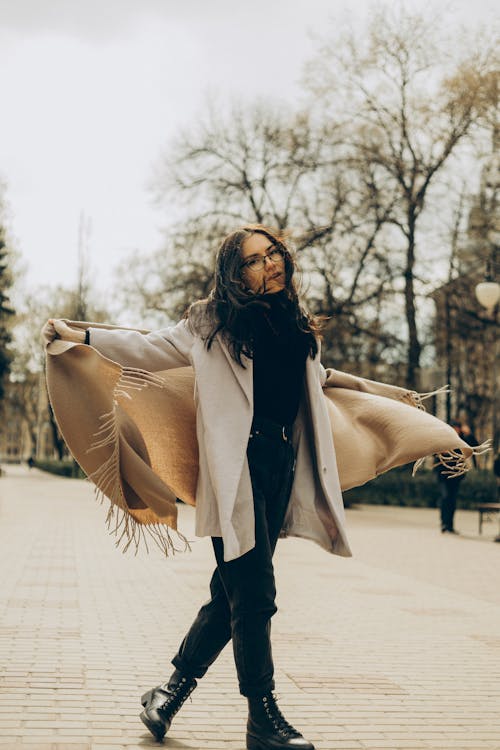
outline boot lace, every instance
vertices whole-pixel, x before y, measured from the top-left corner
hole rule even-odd
[[[172,689],[167,686],[168,697],[158,710],[162,711],[172,717],[179,711],[185,701],[192,693],[196,686],[196,682],[192,681],[189,682],[184,676]]]
[[[269,695],[263,697],[262,702],[263,700],[264,709],[270,721],[277,732],[285,738],[297,738],[302,736],[285,718],[281,712],[277,704],[277,697],[272,693]]]

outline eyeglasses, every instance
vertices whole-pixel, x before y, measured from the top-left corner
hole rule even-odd
[[[259,255],[258,257],[254,257],[242,264],[241,267],[252,271],[262,271],[265,267],[265,260],[267,259],[271,260],[274,264],[278,264],[284,262],[284,251],[278,247],[274,247],[270,252],[264,255]]]

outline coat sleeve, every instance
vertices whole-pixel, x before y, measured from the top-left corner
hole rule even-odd
[[[319,367],[320,381],[322,388],[326,387],[327,375],[327,371],[320,361]]]
[[[122,329],[89,328],[89,344],[106,357],[125,367],[133,367],[155,372],[178,367],[190,366],[191,362],[191,350],[194,337],[188,326],[186,319],[182,319],[178,324],[154,332],[142,333],[138,331]]]
[[[353,375],[331,368],[324,368],[321,365],[321,370],[324,375],[324,379],[322,383],[323,388],[333,387],[350,389],[394,399],[408,402],[413,405],[417,405],[418,397],[417,393],[401,387],[382,383]]]

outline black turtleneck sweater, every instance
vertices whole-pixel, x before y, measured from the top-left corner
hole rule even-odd
[[[267,418],[280,424],[292,425],[297,414],[302,390],[306,359],[309,351],[309,336],[298,329],[285,292],[280,292],[261,296],[270,305],[269,309],[258,311],[255,321],[253,351],[254,416]]]

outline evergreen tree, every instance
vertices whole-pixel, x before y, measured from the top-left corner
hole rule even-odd
[[[10,319],[14,315],[14,311],[11,306],[8,291],[12,284],[12,277],[8,262],[8,250],[6,246],[4,231],[0,226],[0,402],[3,400],[5,381],[10,371],[10,365],[12,357],[8,347],[11,341],[10,324]]]

